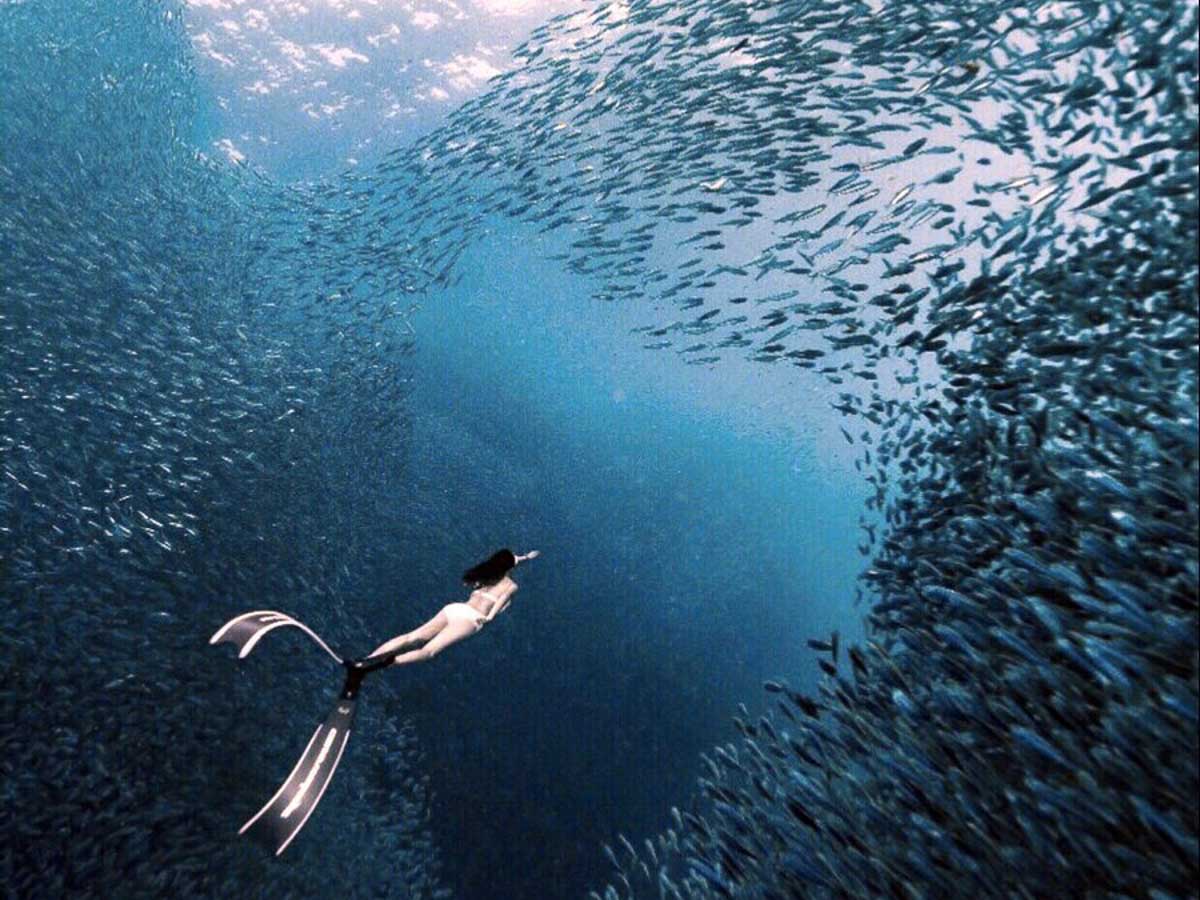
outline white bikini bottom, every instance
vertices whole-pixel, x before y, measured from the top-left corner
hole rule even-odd
[[[453,603],[445,606],[442,610],[450,623],[463,622],[471,622],[477,631],[485,621],[484,615],[466,603]]]

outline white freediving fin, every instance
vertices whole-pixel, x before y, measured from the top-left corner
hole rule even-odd
[[[238,649],[238,658],[244,658],[250,653],[265,634],[279,627],[290,626],[298,628],[310,637],[338,663],[342,664],[343,660],[314,632],[302,623],[284,613],[270,610],[260,610],[241,614],[225,623],[210,639],[210,645],[225,642],[234,644]]]
[[[239,834],[249,833],[254,838],[266,842],[277,856],[283,852],[307,822],[328,787],[348,742],[355,714],[356,700],[339,697],[325,721],[318,727],[293,770],[272,798],[239,829]]]

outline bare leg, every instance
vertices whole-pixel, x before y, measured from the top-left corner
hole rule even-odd
[[[383,653],[392,652],[411,644],[421,644],[429,641],[445,628],[448,623],[446,616],[440,612],[419,628],[391,639],[378,647],[369,656],[376,656]]]
[[[456,621],[448,624],[431,640],[424,647],[401,654],[394,661],[395,666],[432,659],[443,649],[476,633],[478,629],[473,622]]]

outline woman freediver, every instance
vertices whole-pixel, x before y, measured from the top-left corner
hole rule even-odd
[[[521,562],[538,557],[540,551],[534,550],[519,556],[506,548],[498,551],[487,559],[467,570],[463,576],[463,583],[474,588],[467,601],[447,604],[432,618],[419,628],[391,639],[373,650],[368,658],[377,658],[384,654],[397,653],[392,664],[402,665],[431,659],[444,649],[473,635],[508,607],[518,586],[509,575],[510,571]],[[424,645],[402,653],[404,647],[418,644]]]
[[[505,548],[465,572],[462,581],[473,588],[467,602],[449,603],[421,627],[385,642],[364,659],[343,659],[311,629],[290,615],[272,610],[259,610],[238,615],[220,628],[210,639],[210,644],[231,643],[238,649],[238,659],[246,657],[266,633],[287,626],[299,628],[346,670],[343,686],[328,716],[315,731],[296,765],[272,798],[240,828],[239,833],[248,833],[269,845],[277,856],[287,848],[312,814],[328,786],[346,748],[354,722],[359,689],[367,675],[395,664],[400,665],[431,659],[443,649],[474,634],[508,606],[518,585],[507,574],[517,565],[540,554],[535,550],[521,556]],[[415,650],[404,648],[424,644]]]

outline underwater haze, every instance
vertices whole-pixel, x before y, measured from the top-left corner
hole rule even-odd
[[[1194,897],[1200,880],[1198,284],[1198,9],[1184,2],[908,3],[892,0],[474,3],[0,0],[0,792],[0,882],[12,897],[765,898],[802,897]],[[278,857],[236,832],[285,778],[341,683],[338,668],[295,628],[272,632],[245,660],[207,641],[222,623],[244,610],[283,610],[356,657],[465,596],[460,573],[500,546],[538,551],[506,616],[433,660],[371,676],[338,773],[297,839]]]

